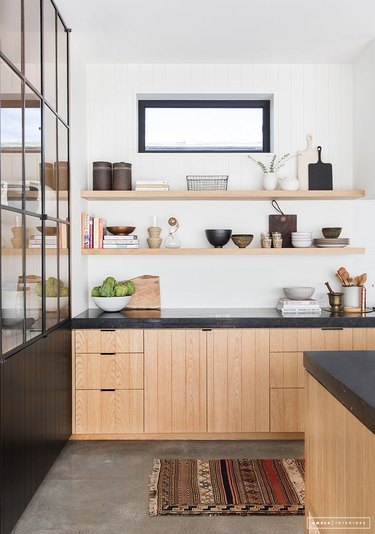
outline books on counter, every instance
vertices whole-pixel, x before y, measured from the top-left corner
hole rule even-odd
[[[81,215],[81,244],[82,248],[88,249],[93,248],[102,248],[103,244],[103,236],[104,232],[103,219],[95,217],[84,211]]]
[[[169,185],[167,181],[159,180],[137,180],[135,190],[138,191],[168,191],[169,189]]]
[[[276,309],[282,312],[283,315],[295,315],[293,316],[315,315],[317,316],[321,314],[321,309],[319,304],[317,300],[313,298],[304,300],[293,300],[285,298],[280,298],[277,304]]]
[[[132,249],[139,248],[139,243],[137,235],[119,236],[113,236],[105,235],[103,241],[103,249]]]

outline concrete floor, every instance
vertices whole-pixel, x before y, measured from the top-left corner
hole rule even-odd
[[[176,517],[168,516],[148,517],[148,480],[154,458],[188,457],[223,458],[261,458],[304,457],[303,441],[273,441],[184,441],[147,442],[135,441],[87,441],[68,443],[15,527],[12,534],[140,534],[144,533],[161,534],[170,533],[219,534],[223,533],[248,534],[302,534],[304,530],[304,517],[217,517]]]

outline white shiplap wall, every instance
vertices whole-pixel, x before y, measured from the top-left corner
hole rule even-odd
[[[127,161],[133,163],[133,179],[160,178],[169,180],[172,189],[185,189],[185,174],[230,174],[230,189],[260,189],[261,175],[244,154],[137,154],[137,95],[178,94],[272,94],[274,98],[274,152],[294,152],[305,147],[305,135],[312,132],[315,142],[323,145],[323,160],[334,164],[334,187],[338,189],[352,188],[353,182],[353,88],[352,65],[240,65],[158,64],[88,65],[87,82],[87,183],[81,186],[92,188],[92,160]],[[314,285],[319,295],[325,293],[324,280],[331,280],[335,284],[333,274],[342,263],[354,271],[363,271],[364,257],[298,257],[294,258],[238,257],[215,258],[203,257],[88,257],[88,289],[110,274],[122,278],[148,273],[161,275],[163,307],[236,307],[273,306],[284,285]],[[271,209],[268,202],[190,203],[186,202],[88,203],[81,201],[80,209],[89,209],[97,216],[103,216],[110,224],[135,224],[144,247],[151,214],[158,214],[165,238],[167,228],[166,219],[172,215],[178,217],[182,225],[180,234],[183,246],[206,246],[204,228],[230,226],[235,231],[256,234],[253,246],[259,246],[259,233],[266,230]],[[311,230],[317,238],[322,226],[339,225],[344,227],[343,235],[351,237],[354,245],[363,241],[355,236],[354,213],[360,202],[289,202],[283,204],[286,212],[298,214],[299,230]],[[295,175],[295,159],[285,169],[281,175]],[[75,314],[87,306],[77,298],[73,306]],[[74,216],[79,220],[79,209],[74,209]],[[77,242],[73,254],[80,254]]]

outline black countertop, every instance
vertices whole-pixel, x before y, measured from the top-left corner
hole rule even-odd
[[[327,351],[315,352],[304,352],[304,365],[308,372],[315,378],[340,402],[375,435],[375,351]]]
[[[322,310],[322,316],[298,317],[286,317],[273,308],[206,308],[147,310],[126,310],[116,313],[106,313],[96,308],[87,310],[72,319],[72,328],[79,329],[99,328],[103,329],[108,328],[256,328],[315,327],[319,328],[360,327],[375,327],[375,313],[350,315],[334,315]]]

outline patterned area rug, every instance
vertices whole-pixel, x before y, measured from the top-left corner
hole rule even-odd
[[[150,499],[149,508],[150,516],[163,515],[303,515],[305,490],[304,479],[304,460],[288,459],[225,459],[217,460],[195,459],[154,459],[153,471],[150,477],[149,494]]]

